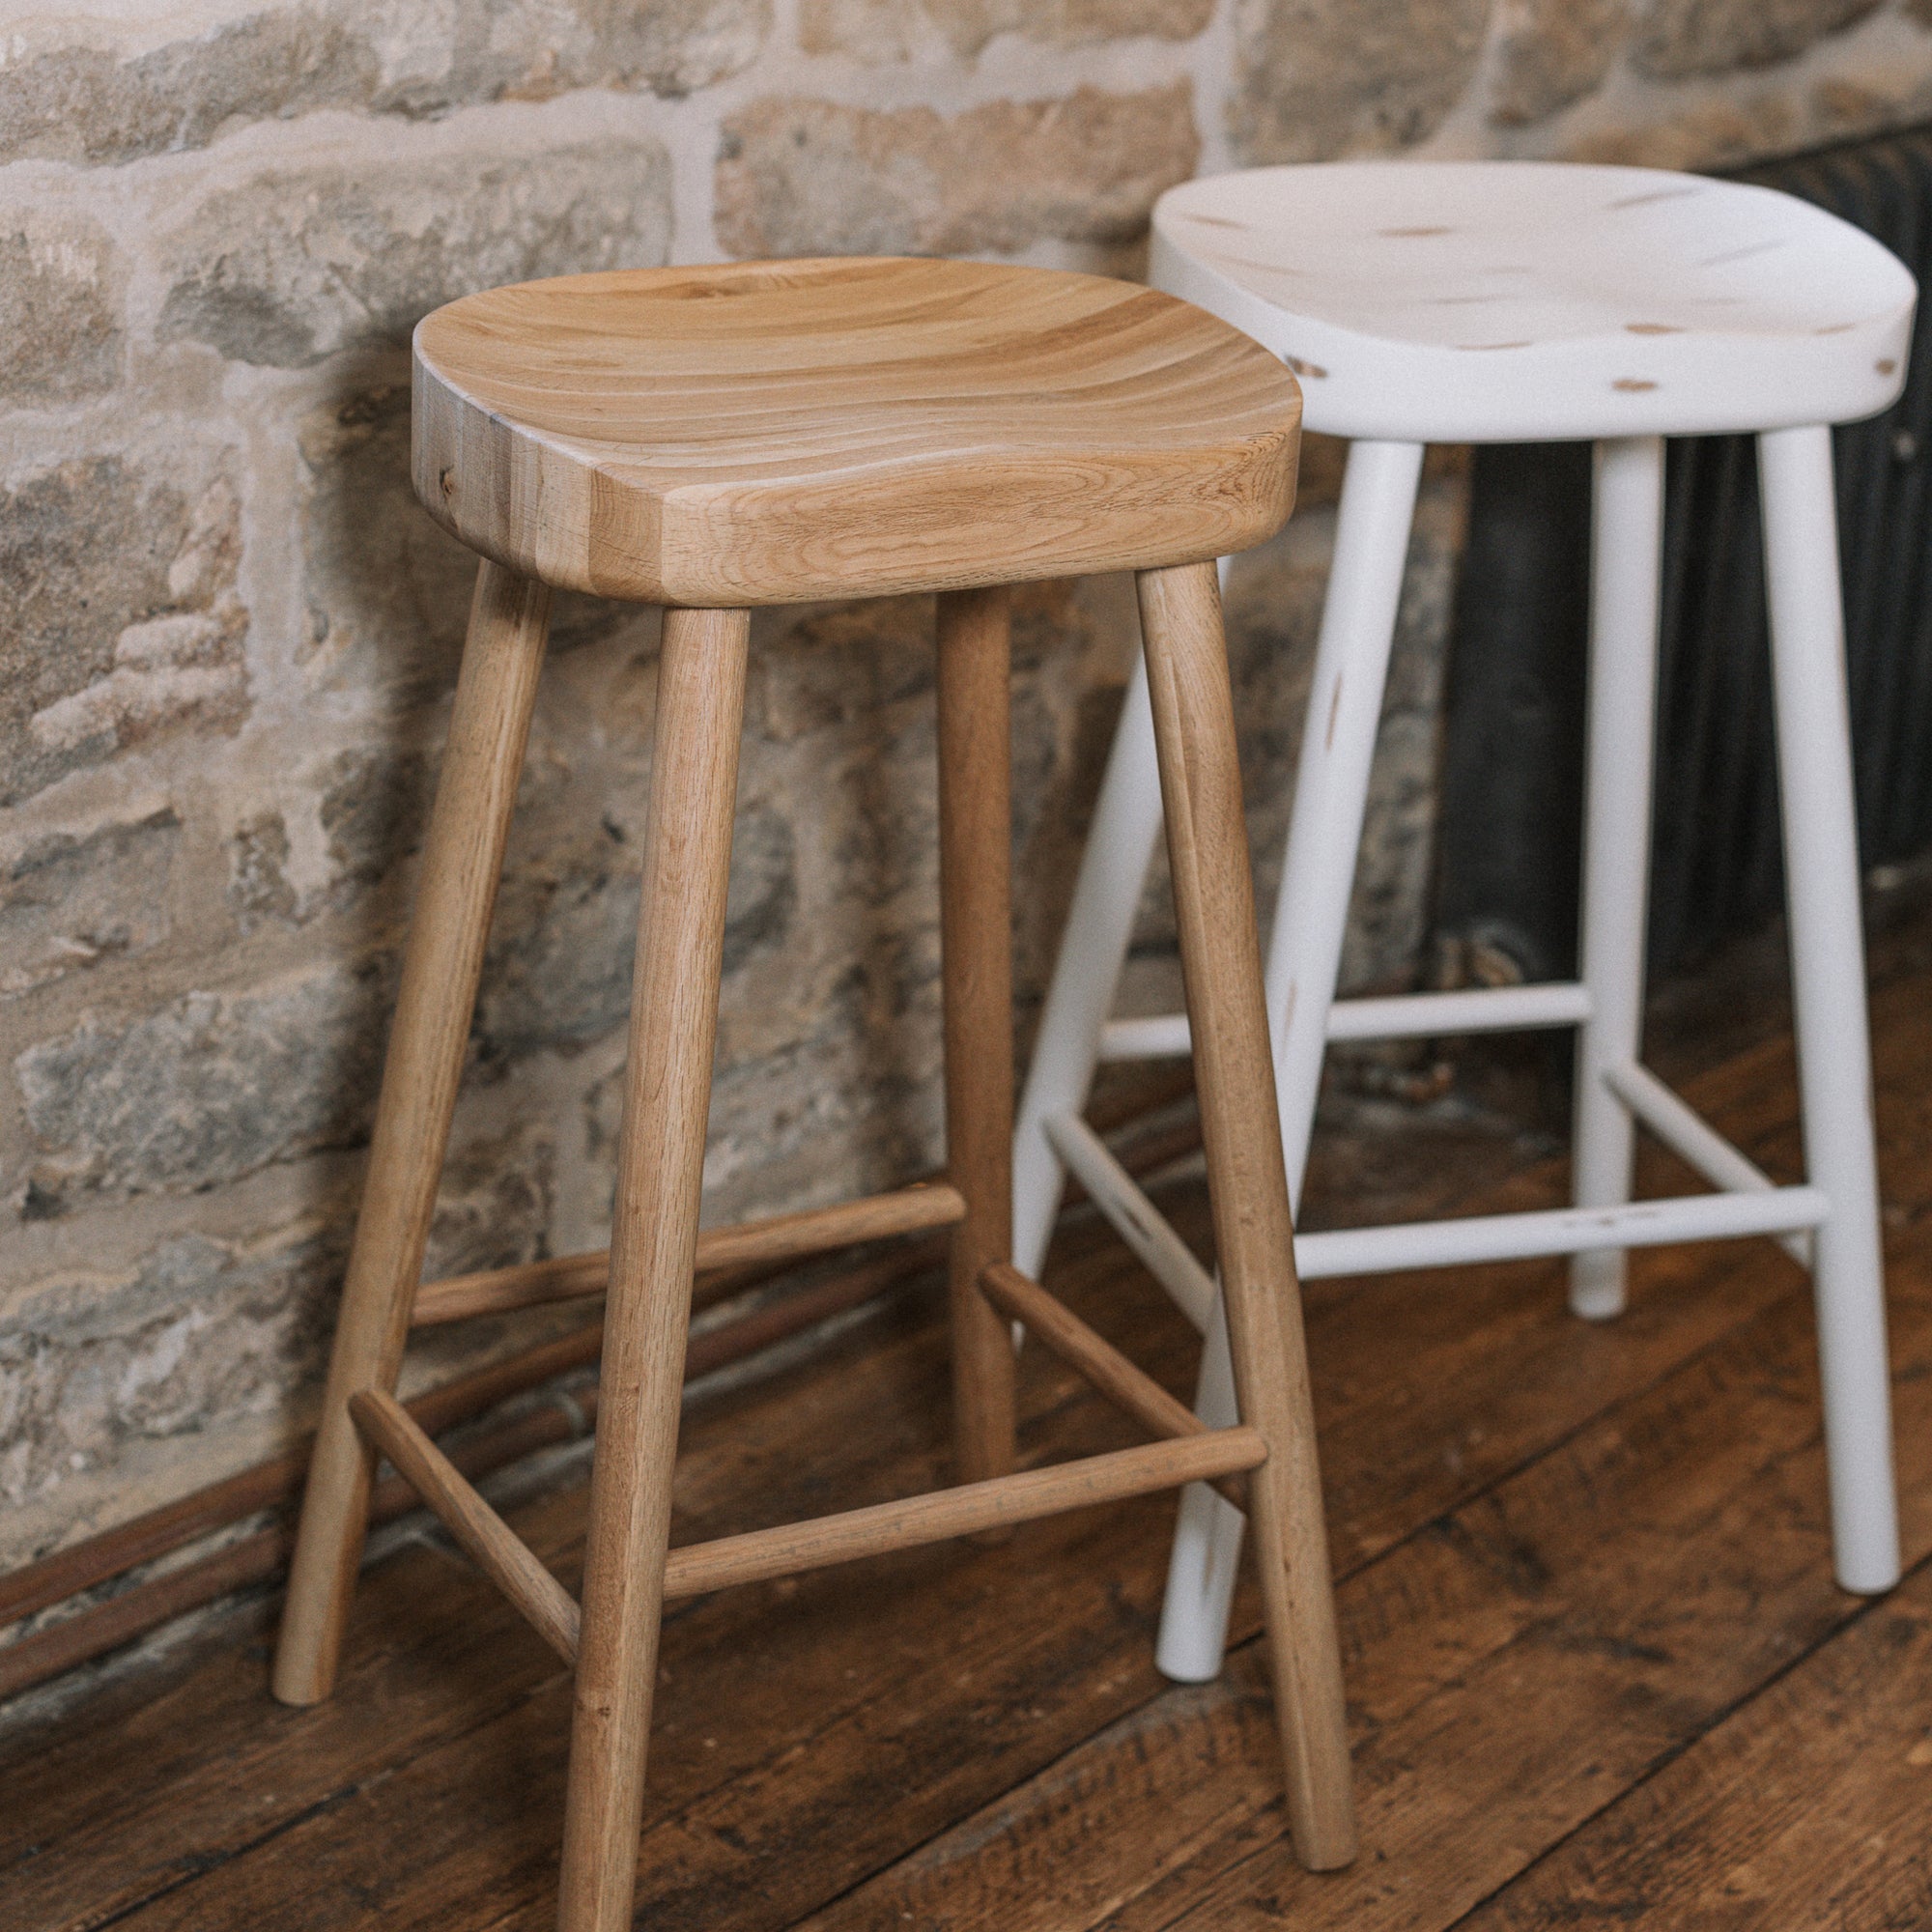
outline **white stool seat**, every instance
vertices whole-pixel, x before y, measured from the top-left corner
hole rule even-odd
[[[1769,189],[1644,169],[1503,161],[1406,163],[1367,161],[1259,169],[1188,183],[1163,195],[1154,211],[1151,281],[1236,325],[1286,360],[1304,384],[1306,427],[1339,437],[1459,442],[1725,433],[1857,419],[1887,408],[1902,388],[1916,288],[1903,265],[1865,234],[1820,209]]]

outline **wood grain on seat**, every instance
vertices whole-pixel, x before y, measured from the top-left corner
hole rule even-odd
[[[415,331],[415,489],[434,516],[465,543],[522,575],[604,595],[686,606],[731,607],[970,585],[1199,560],[1246,549],[1274,532],[1291,510],[1301,403],[1293,380],[1266,351],[1193,306],[1138,285],[1061,271],[925,260],[847,259],[598,273],[502,288],[449,303]]]

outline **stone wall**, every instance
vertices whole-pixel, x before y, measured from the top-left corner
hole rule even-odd
[[[1397,148],[1716,163],[1932,109],[1932,6],[1824,0],[35,0],[0,2],[0,1565],[68,1541],[270,1451],[304,1421],[353,1206],[415,851],[460,640],[471,566],[410,502],[406,336],[420,313],[466,289],[561,270],[805,250],[962,251],[1134,273],[1151,200],[1199,168]],[[901,602],[760,617],[742,789],[707,1210],[775,1209],[904,1178],[938,1155],[928,607]],[[606,1214],[654,676],[653,616],[566,599],[531,752],[431,1264],[441,1272],[596,1245]],[[1018,731],[1021,989],[1038,994],[1132,643],[1131,601],[1119,582],[1034,588],[1021,599]],[[1361,984],[1412,973],[1426,911],[1436,696],[1461,497],[1453,460],[1429,486],[1348,971]],[[1279,827],[1327,539],[1334,452],[1312,451],[1305,515],[1235,579],[1236,647],[1264,876]],[[1132,997],[1159,998],[1172,952],[1159,885],[1151,890]],[[515,1331],[491,1323],[434,1350],[431,1365],[507,1347]]]

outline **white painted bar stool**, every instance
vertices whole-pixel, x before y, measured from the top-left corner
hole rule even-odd
[[[1302,1278],[1570,1254],[1572,1308],[1591,1320],[1621,1312],[1628,1247],[1746,1235],[1774,1235],[1814,1273],[1836,1574],[1847,1590],[1883,1591],[1900,1574],[1830,425],[1880,412],[1900,393],[1917,287],[1901,263],[1864,234],[1802,201],[1755,187],[1646,170],[1520,162],[1366,162],[1260,169],[1188,184],[1164,195],[1153,213],[1152,282],[1244,328],[1301,377],[1306,427],[1351,440],[1265,980],[1290,1185],[1299,1197],[1325,1041],[1569,1026],[1578,1028],[1573,1208],[1296,1236]],[[1424,444],[1591,439],[1597,445],[1581,972],[1577,982],[1337,1002],[1335,984]],[[1759,438],[1806,1185],[1777,1186],[1639,1065],[1665,436],[1749,432]],[[1108,1019],[1160,818],[1146,681],[1137,670],[1112,750],[1019,1114],[1015,1151],[1014,1258],[1037,1275],[1067,1168],[1208,1336],[1196,1406],[1211,1426],[1234,1420],[1226,1343],[1212,1281],[1080,1118],[1097,1061],[1188,1053],[1186,1018]],[[1168,1676],[1203,1680],[1218,1672],[1242,1519],[1199,1484],[1184,1493],[1157,1658]],[[1716,1193],[1632,1204],[1634,1126],[1640,1122],[1714,1184]]]

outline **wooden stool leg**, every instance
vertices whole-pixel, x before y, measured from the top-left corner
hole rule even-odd
[[[1342,1682],[1288,1193],[1266,1023],[1233,713],[1214,564],[1201,563],[1140,573],[1138,585],[1216,1241],[1241,1418],[1266,1438],[1270,1457],[1250,1478],[1252,1533],[1261,1573],[1293,1840],[1303,1863],[1319,1870],[1348,1863],[1355,1849]]]
[[[283,1702],[308,1706],[327,1696],[334,1683],[345,1623],[365,1536],[368,1495],[375,1461],[350,1418],[349,1398],[362,1389],[394,1390],[419,1278],[546,643],[551,592],[486,560],[480,567],[436,803],[428,830],[364,1186],[291,1575],[271,1688]]]
[[[952,1238],[950,1276],[956,1481],[971,1482],[1005,1474],[1014,1466],[1015,1366],[1009,1325],[979,1289],[984,1267],[1011,1260],[1012,1113],[1010,882],[1009,592],[995,588],[944,594],[938,601],[938,724],[945,1067],[949,1177],[966,1201],[966,1215]]]
[[[631,1925],[648,1729],[654,1682],[716,1030],[749,632],[746,612],[669,610],[666,616],[659,680],[638,952],[634,980],[585,1571],[561,1874],[560,1932],[620,1932]]]

